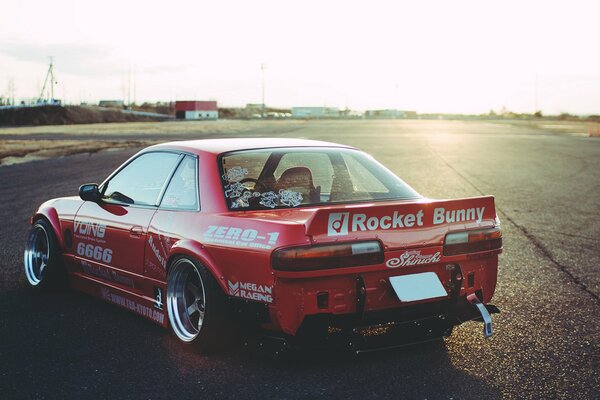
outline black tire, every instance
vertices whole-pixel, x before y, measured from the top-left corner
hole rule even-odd
[[[225,297],[211,273],[202,265],[194,259],[187,257],[178,257],[171,262],[167,280],[167,310],[171,329],[178,339],[186,346],[201,353],[208,354],[222,349],[230,342],[232,323],[225,302]]]
[[[24,267],[26,279],[30,287],[36,290],[45,291],[58,291],[62,290],[66,287],[67,279],[67,275],[62,262],[61,253],[56,236],[50,223],[46,219],[40,218],[34,223],[28,235],[26,246],[24,253]]]

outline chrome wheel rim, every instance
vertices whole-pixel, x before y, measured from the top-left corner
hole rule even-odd
[[[190,261],[186,259],[181,259],[174,264],[169,274],[169,278],[167,288],[167,299],[169,318],[172,327],[177,336],[184,342],[190,342],[198,336],[204,322],[206,298],[204,285],[201,277],[195,265]]]
[[[24,264],[26,277],[28,281],[32,286],[36,286],[41,283],[44,277],[48,263],[50,247],[48,234],[43,226],[39,224],[36,224],[31,231],[28,238],[24,255]]]

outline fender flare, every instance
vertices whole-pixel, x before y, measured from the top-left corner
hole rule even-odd
[[[63,251],[65,250],[63,234],[62,233],[58,213],[55,208],[51,207],[42,207],[35,212],[30,221],[31,225],[36,221],[42,218],[46,219],[52,227],[60,249]]]
[[[228,290],[225,277],[219,269],[214,260],[202,244],[192,240],[184,239],[178,241],[172,246],[169,257],[167,261],[167,268],[166,272],[168,276],[169,269],[174,258],[182,255],[191,257],[195,259],[207,268],[225,294],[227,294]]]

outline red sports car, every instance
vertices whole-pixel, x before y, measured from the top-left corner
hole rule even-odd
[[[82,184],[78,196],[48,200],[33,214],[24,257],[25,275],[31,287],[53,290],[67,285],[126,308],[172,330],[179,339],[205,352],[217,348],[235,323],[243,322],[284,346],[344,343],[358,348],[424,340],[449,335],[453,327],[467,320],[483,320],[485,336],[492,335],[491,314],[499,310],[488,303],[496,287],[498,256],[502,249],[502,236],[492,196],[450,200],[427,200],[367,154],[352,147],[325,142],[290,139],[225,139],[173,142],[148,147],[130,158],[101,184]]]

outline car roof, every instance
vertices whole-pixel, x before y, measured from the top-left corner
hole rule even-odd
[[[224,139],[206,139],[168,142],[152,146],[145,150],[170,149],[174,149],[181,150],[193,153],[204,152],[218,154],[232,151],[256,149],[290,147],[327,147],[352,148],[354,147],[329,142],[303,139],[289,138],[228,138]]]

